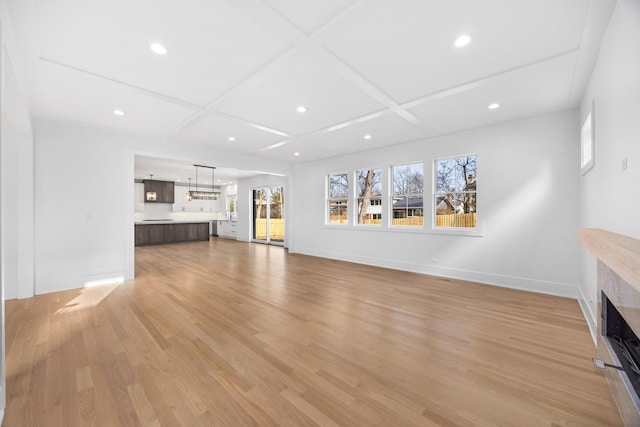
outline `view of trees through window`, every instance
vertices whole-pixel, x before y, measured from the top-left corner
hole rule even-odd
[[[366,169],[356,171],[357,185],[358,220],[356,224],[374,224],[381,225],[382,219],[382,194],[381,169]]]
[[[435,161],[435,226],[440,227],[453,227],[476,228],[477,176],[477,157],[473,155],[441,159]]]
[[[389,175],[383,184],[382,168],[358,169],[351,173],[346,172],[327,175],[327,224],[376,225],[381,227],[384,219],[386,227],[406,227],[425,228],[425,209],[432,209],[431,214],[427,211],[427,216],[435,229],[456,228],[477,229],[477,155],[469,155],[436,159],[433,164],[434,183],[432,196],[433,208],[426,208],[425,195],[424,163],[420,162],[393,165],[388,168]]]
[[[254,192],[254,199],[256,215],[260,218],[267,218],[266,211],[268,207],[271,218],[284,218],[284,187],[269,187],[259,189]],[[269,203],[267,203],[267,199],[269,199]]]
[[[235,216],[237,212],[236,210],[237,200],[237,195],[235,194],[230,194],[226,196],[227,201],[226,206],[226,212],[227,216]]]
[[[328,224],[346,224],[348,221],[348,202],[349,198],[348,187],[348,173],[342,173],[338,174],[331,174],[328,178]]]
[[[424,226],[424,221],[423,212],[424,206],[423,195],[424,179],[422,162],[413,164],[401,165],[392,167],[393,184],[392,207],[392,225],[397,226]]]

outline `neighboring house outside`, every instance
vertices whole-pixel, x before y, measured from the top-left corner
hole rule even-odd
[[[463,201],[453,197],[452,193],[448,193],[436,206],[436,215],[460,214],[464,213]]]
[[[419,217],[423,217],[423,213],[424,205],[423,198],[410,198],[402,197],[393,199],[393,219]]]

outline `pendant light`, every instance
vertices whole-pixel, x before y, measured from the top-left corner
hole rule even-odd
[[[156,191],[146,191],[145,201],[157,201],[157,195]],[[150,174],[150,181],[153,181],[153,174]],[[151,185],[148,187],[152,188]]]
[[[187,201],[191,201],[192,200],[191,191],[191,186],[190,188],[191,182],[191,178],[188,178],[189,183],[188,184],[188,192],[186,194],[186,199]]]
[[[218,200],[220,196],[220,191],[198,191],[198,167],[207,168],[211,169],[212,173],[212,190],[215,190],[214,183],[214,172],[216,168],[211,166],[206,166],[202,165],[194,164],[196,171],[196,190],[191,192],[190,186],[187,195],[187,200]]]

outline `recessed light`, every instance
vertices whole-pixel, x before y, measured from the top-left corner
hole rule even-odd
[[[155,53],[159,55],[163,55],[167,54],[167,48],[163,45],[159,43],[154,43],[150,44],[150,49]]]
[[[371,134],[366,134],[365,136],[364,134],[364,139],[369,140],[373,137],[372,136]]]
[[[293,153],[294,156],[298,156],[301,154],[298,152]]]
[[[299,113],[305,113],[307,111],[306,107],[301,105],[296,108],[296,111]]]
[[[113,112],[114,115],[120,116],[124,116],[125,114],[125,112],[119,109],[114,109]]]
[[[457,47],[463,47],[469,44],[471,40],[471,37],[468,35],[465,34],[461,35],[455,40],[454,45]]]
[[[498,103],[492,103],[487,107],[492,110],[496,109],[500,107],[500,104]]]
[[[228,136],[228,141],[232,142],[236,140],[235,137],[231,136],[229,138]]]

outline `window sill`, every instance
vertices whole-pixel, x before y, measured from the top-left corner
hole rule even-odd
[[[324,224],[323,228],[327,229],[344,230],[355,230],[362,231],[362,230],[378,232],[408,233],[419,234],[444,235],[478,237],[483,237],[484,233],[481,227],[473,229],[439,228],[438,229],[415,226],[406,226],[402,227],[398,226],[368,225],[327,224]]]
[[[454,228],[440,227],[438,228],[433,228],[429,230],[430,234],[454,235],[482,237],[484,235],[483,231],[481,227],[473,228]]]

